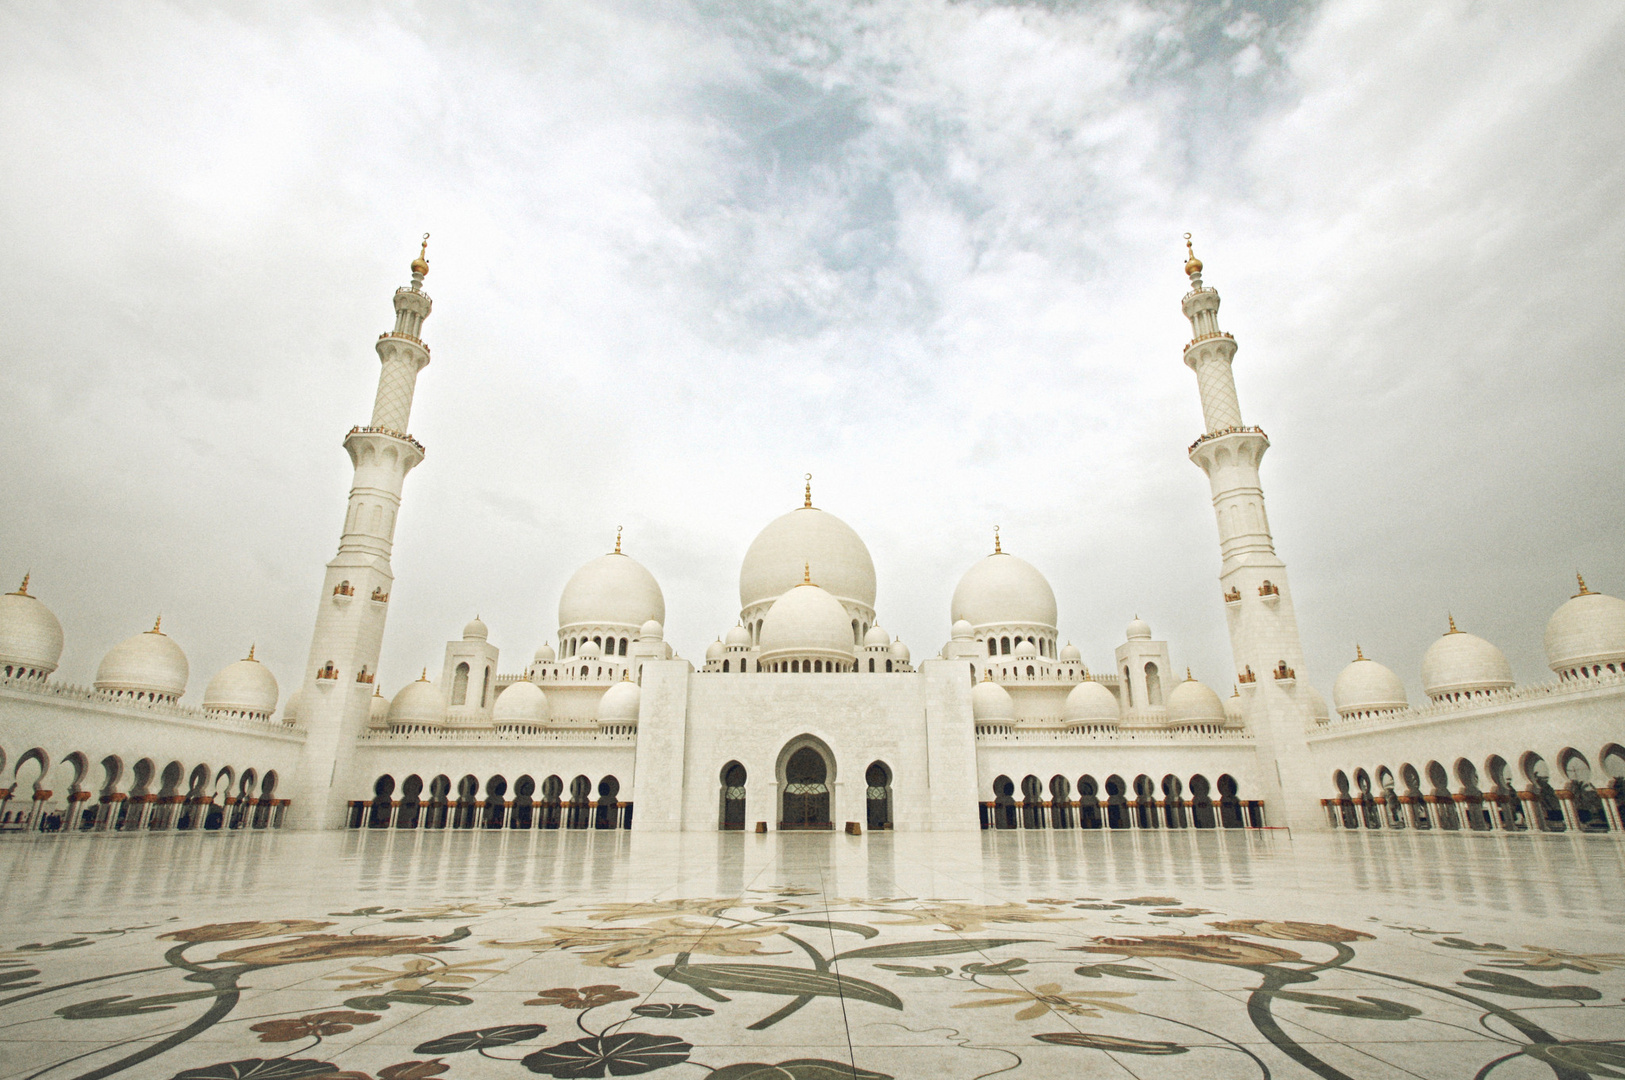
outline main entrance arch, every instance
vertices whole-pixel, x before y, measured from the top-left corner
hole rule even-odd
[[[826,747],[819,741],[810,737],[803,737],[787,745],[780,758],[781,807],[780,830],[826,830],[832,828],[830,812],[830,784],[833,779],[833,760]]]

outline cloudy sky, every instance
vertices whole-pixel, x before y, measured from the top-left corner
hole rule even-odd
[[[430,450],[406,485],[381,683],[392,693],[479,612],[512,671],[555,631],[558,591],[575,567],[610,548],[617,526],[666,591],[668,638],[691,658],[736,619],[738,562],[757,529],[799,503],[802,473],[815,473],[815,502],[853,524],[874,552],[881,622],[923,656],[943,644],[953,583],[990,548],[993,527],[1055,584],[1063,635],[1102,667],[1135,613],[1170,641],[1174,661],[1227,692],[1232,679],[1207,483],[1184,453],[1202,425],[1193,376],[1182,364],[1183,231],[1192,231],[1240,346],[1235,372],[1246,418],[1272,435],[1263,475],[1278,546],[1291,571],[1312,680],[1326,692],[1358,642],[1420,690],[1418,661],[1448,614],[1505,648],[1521,681],[1545,677],[1541,629],[1581,569],[1594,589],[1625,594],[1625,385],[1618,362],[1625,257],[1625,4],[1599,3],[946,3],[935,0],[621,3],[568,0],[543,5],[0,4],[0,579],[24,574],[66,626],[63,676],[88,683],[105,648],[163,618],[192,661],[191,701],[214,670],[256,644],[286,688],[297,681],[350,478],[342,433],[369,417],[378,364],[371,348],[423,231],[430,231],[433,362],[420,377],[412,431]]]

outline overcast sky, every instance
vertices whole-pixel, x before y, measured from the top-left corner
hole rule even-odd
[[[1174,661],[1227,694],[1232,681],[1207,480],[1185,455],[1202,424],[1194,377],[1182,364],[1183,231],[1191,231],[1240,348],[1234,369],[1245,416],[1272,436],[1262,473],[1278,548],[1290,570],[1312,681],[1326,693],[1358,642],[1420,692],[1419,659],[1448,615],[1506,649],[1520,682],[1546,679],[1542,627],[1582,569],[1593,589],[1625,595],[1625,384],[1619,364],[1625,232],[1625,3],[1386,3],[608,2],[482,5],[0,4],[0,580],[23,576],[65,624],[64,678],[89,683],[103,651],[156,616],[191,658],[194,703],[212,673],[256,644],[286,690],[300,681],[325,561],[335,552],[351,473],[341,437],[369,416],[392,293],[429,230],[432,364],[420,375],[412,428],[429,455],[406,483],[381,684],[391,694],[479,612],[511,673],[556,632],[557,595],[574,568],[611,548],[616,528],[665,589],[669,641],[693,659],[737,618],[739,559],[762,525],[800,502],[802,473],[813,472],[815,501],[862,534],[877,564],[879,620],[924,657],[942,646],[953,585],[1002,527],[1005,546],[1045,571],[1059,598],[1061,633],[1102,669],[1136,613],[1169,641]]]

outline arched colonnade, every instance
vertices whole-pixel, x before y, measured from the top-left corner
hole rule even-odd
[[[1075,793],[1070,779],[1057,773],[1046,784],[1033,774],[1027,775],[1018,786],[1009,776],[1000,775],[992,782],[992,799],[979,804],[982,829],[1161,829],[1264,828],[1265,822],[1263,801],[1242,799],[1236,779],[1225,773],[1212,782],[1202,773],[1183,781],[1171,772],[1158,781],[1143,773],[1130,782],[1114,773],[1101,782],[1088,773],[1077,778]]]

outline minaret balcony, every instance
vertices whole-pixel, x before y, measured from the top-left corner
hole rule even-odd
[[[1228,332],[1218,331],[1200,335],[1194,338],[1184,347],[1183,352],[1188,353],[1190,349],[1203,342],[1218,339],[1223,339],[1234,340],[1234,336]]]
[[[427,354],[431,351],[429,346],[417,336],[401,332],[391,331],[382,333],[378,336],[380,341],[391,339],[404,340],[421,347]]]
[[[356,426],[351,428],[348,435],[382,435],[405,442],[417,450],[421,454],[426,452],[426,448],[409,434],[382,427],[368,426]]]
[[[1258,593],[1263,603],[1272,608],[1278,605],[1280,598],[1280,589],[1267,579],[1258,587]]]
[[[1205,433],[1189,446],[1187,454],[1193,454],[1201,447],[1210,442],[1230,436],[1240,435],[1259,436],[1263,437],[1265,445],[1268,446],[1268,437],[1261,427],[1249,425],[1241,425],[1228,427]]]
[[[1238,606],[1241,601],[1241,593],[1239,587],[1235,587],[1224,593],[1224,601],[1226,605],[1233,608]]]

